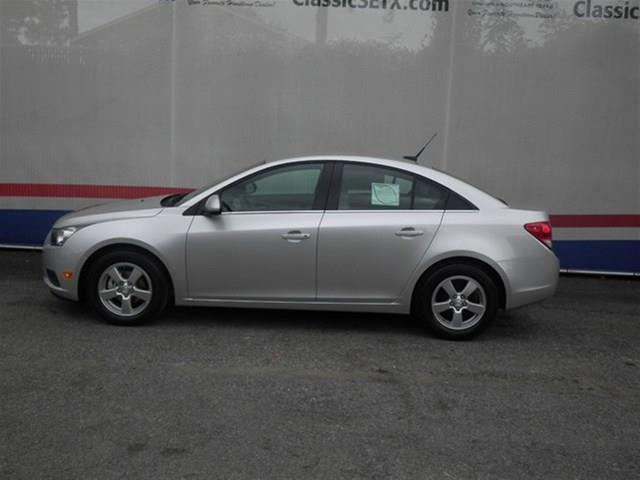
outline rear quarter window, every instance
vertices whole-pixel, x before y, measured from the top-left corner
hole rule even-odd
[[[446,206],[446,210],[478,210],[476,206],[456,193],[451,191],[447,200]]]

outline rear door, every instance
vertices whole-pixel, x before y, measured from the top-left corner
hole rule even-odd
[[[358,302],[392,302],[398,298],[407,282],[427,250],[437,231],[443,217],[448,191],[438,184],[404,171],[374,164],[344,162],[336,165],[328,207],[322,219],[318,241],[317,294],[319,301]]]

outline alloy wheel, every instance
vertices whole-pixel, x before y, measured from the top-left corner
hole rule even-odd
[[[142,313],[150,304],[153,293],[151,280],[146,271],[139,266],[132,263],[120,262],[107,267],[100,276],[97,286],[99,299],[103,306],[112,313],[121,317],[133,317]]]
[[[472,327],[482,320],[487,308],[487,296],[484,289],[479,282],[468,276],[459,275],[446,278],[437,285],[433,292],[431,300],[431,310],[436,321],[448,329],[455,330],[465,330]]]

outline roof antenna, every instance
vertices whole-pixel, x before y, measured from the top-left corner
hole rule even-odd
[[[420,156],[424,151],[428,145],[432,142],[437,135],[437,130],[428,141],[419,151],[415,156],[403,156],[403,160],[404,159],[417,163]]]

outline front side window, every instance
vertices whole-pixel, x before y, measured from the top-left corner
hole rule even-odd
[[[353,164],[345,164],[343,168],[342,180],[338,202],[338,210],[403,210],[416,209],[425,210],[444,209],[448,191],[435,183],[401,171],[380,166]]]
[[[323,163],[308,163],[300,165],[285,166],[254,175],[229,187],[222,192],[221,197],[223,211],[239,212],[246,211],[278,211],[301,210],[312,210],[320,177],[323,167]]]

